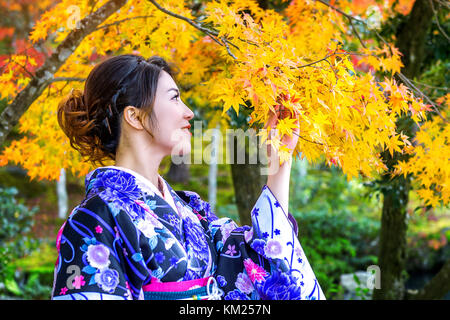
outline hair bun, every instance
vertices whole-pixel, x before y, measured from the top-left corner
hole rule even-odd
[[[71,146],[80,152],[82,156],[89,156],[97,151],[92,150],[98,145],[98,139],[92,131],[95,126],[95,119],[89,115],[89,109],[85,103],[84,95],[82,91],[77,89],[73,89],[59,103],[57,112],[58,122],[63,131],[69,139]]]

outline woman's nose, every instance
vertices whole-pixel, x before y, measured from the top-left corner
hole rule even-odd
[[[186,108],[185,116],[188,120],[188,121],[192,119],[194,116],[194,114],[192,110],[184,104]]]

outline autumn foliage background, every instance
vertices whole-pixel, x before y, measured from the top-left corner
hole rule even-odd
[[[448,2],[423,0],[433,5],[426,41],[426,54],[420,70],[410,77],[404,54],[396,47],[398,31],[411,15],[416,1],[407,0],[311,1],[181,1],[115,1],[67,0],[57,1],[1,1],[0,6],[4,20],[0,24],[0,145],[1,229],[10,230],[1,234],[0,293],[17,297],[45,297],[51,283],[52,264],[56,258],[52,243],[61,221],[57,216],[55,184],[64,168],[68,174],[69,208],[76,206],[83,196],[84,176],[94,168],[72,149],[57,123],[56,110],[58,103],[72,88],[83,89],[85,79],[95,64],[112,55],[135,52],[145,57],[159,55],[176,64],[179,72],[176,80],[182,90],[182,98],[196,113],[196,119],[205,122],[205,128],[219,128],[223,133],[227,128],[261,129],[270,113],[280,107],[299,116],[300,138],[294,152],[295,162],[291,178],[290,208],[299,222],[301,242],[328,298],[347,298],[340,276],[380,264],[386,271],[390,264],[382,261],[382,231],[390,227],[383,223],[387,195],[400,199],[397,204],[406,216],[408,233],[402,238],[408,253],[403,262],[410,277],[402,278],[404,288],[394,298],[406,298],[408,290],[422,289],[425,283],[448,265],[450,232],[450,125],[450,95],[448,91]],[[218,172],[217,213],[241,219],[235,203],[236,184],[231,176],[229,165],[221,164]],[[209,165],[190,165],[191,180],[174,182],[175,188],[194,190],[208,199],[207,178]],[[288,116],[277,123],[279,135],[269,140],[265,131],[258,131],[261,138],[278,149],[282,161],[287,160],[289,151],[281,142],[283,135],[292,135],[296,122]],[[112,3],[118,8],[84,33],[91,14]],[[396,180],[404,183],[409,199],[401,201]],[[370,298],[371,294],[360,285],[351,297]],[[167,160],[160,169],[164,175],[172,165]],[[76,44],[68,45],[64,40],[73,36]],[[25,97],[17,108],[19,92]],[[15,198],[23,200],[27,207],[17,204]]]

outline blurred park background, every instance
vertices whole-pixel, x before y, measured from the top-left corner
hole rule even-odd
[[[382,178],[353,177],[350,182],[338,167],[328,165],[324,157],[314,163],[297,158],[292,164],[289,210],[298,221],[300,242],[328,299],[373,299],[373,291],[385,289],[370,288],[368,280],[372,274],[367,271],[370,266],[380,266],[380,239],[386,194],[393,194],[396,188],[382,183]],[[84,176],[75,175],[71,170],[61,170],[58,179],[38,179],[30,177],[30,170],[17,161],[0,161],[0,299],[49,299],[56,256],[55,240],[57,232],[69,213],[84,198]],[[400,258],[402,269],[395,271],[401,281],[401,295],[394,296],[384,295],[385,298],[404,299],[412,298],[437,276],[448,280],[450,275],[450,211],[448,205],[425,206],[414,189],[408,191],[408,201],[402,204],[407,231],[403,239],[404,249]],[[246,177],[238,172],[250,172],[248,168],[228,164],[210,165],[206,163],[176,166],[167,157],[159,170],[175,190],[193,190],[212,203],[218,216],[228,216],[243,224],[248,222],[242,210],[250,212],[242,203],[246,201],[236,197],[239,186]],[[417,0],[422,6],[433,5],[422,33],[413,30],[421,42],[402,53],[414,55],[420,52],[421,56],[416,58],[417,70],[409,72],[409,77],[429,99],[446,104],[442,97],[448,95],[449,79],[449,5],[447,1]],[[0,0],[1,19],[0,24],[0,77],[4,75],[7,58],[18,52],[25,52],[35,58],[36,65],[30,65],[31,70],[36,70],[55,46],[55,38],[32,44],[28,38],[36,23],[54,4],[48,1],[22,0],[18,1]],[[396,34],[399,45],[402,26],[411,22],[411,14],[415,1],[374,1],[354,1],[352,6],[345,1],[325,1],[342,8],[349,14],[380,23],[377,32],[387,39]],[[0,148],[0,151],[29,135],[17,124],[10,132]],[[241,106],[238,115],[232,107],[227,114],[231,127],[242,127],[242,123],[247,121],[248,111]],[[430,295],[424,297],[432,299],[450,299],[449,283],[440,283],[437,288],[429,288]],[[284,10],[291,1],[254,1],[264,10]],[[195,119],[210,126],[209,120],[193,97],[184,101],[196,112]],[[384,2],[389,4],[391,14],[383,20],[372,13],[374,7],[382,7]],[[360,27],[360,37],[370,39],[375,31]],[[11,100],[5,97],[0,102],[0,112],[6,109]],[[355,37],[352,42],[345,43],[346,50],[356,50]],[[202,1],[188,1],[194,9],[202,5]],[[9,89],[0,81],[0,90]],[[359,65],[357,71],[364,70],[367,66]],[[260,190],[261,182],[257,181],[255,189]],[[203,148],[210,143],[203,141]],[[92,5],[95,1],[83,1]]]

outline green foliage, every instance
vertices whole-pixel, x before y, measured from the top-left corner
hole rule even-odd
[[[330,168],[324,166],[320,164],[313,166],[301,160],[297,160],[293,162],[291,176],[291,182],[289,200],[289,207],[291,211],[309,211],[314,210],[332,212],[336,213],[344,211],[352,213],[357,217],[361,216],[370,217],[376,219],[380,218],[380,209],[379,199],[375,197],[373,191],[365,186],[366,181],[359,179],[354,179],[349,182],[339,169],[334,167]]]
[[[426,69],[424,73],[421,74],[420,79],[420,83],[417,83],[418,87],[428,96],[432,99],[435,99],[445,95],[448,91],[448,87],[450,83],[450,75],[448,71],[450,68],[450,61],[447,57],[447,59],[443,61],[440,60],[434,61],[434,63],[430,65],[429,69]]]
[[[0,229],[0,280],[1,282],[5,267],[11,260],[22,256],[28,253],[32,250],[34,241],[27,238],[27,233],[30,231],[33,224],[33,216],[37,211],[39,207],[27,208],[23,203],[23,201],[19,201],[15,198],[18,193],[17,188],[4,188],[0,187],[0,225],[2,226]]]
[[[376,200],[364,196],[367,191],[360,181],[347,181],[344,175],[337,170],[319,166],[313,167],[296,161],[292,168],[289,211],[293,214],[299,225],[299,240],[310,263],[327,298],[338,297],[342,294],[342,288],[339,284],[341,274],[364,270],[369,266],[377,263],[376,246],[380,225]]]
[[[373,244],[378,235],[379,229],[379,222],[373,219],[362,217],[355,219],[350,213],[346,211],[330,213],[323,210],[321,211],[314,211],[296,212],[295,214],[299,227],[299,239],[306,255],[327,297],[333,296],[336,291],[336,287],[339,282],[341,274],[354,272],[357,270],[366,269],[369,265],[376,264],[377,260],[375,253],[375,248]]]
[[[354,273],[353,278],[357,284],[355,291],[356,296],[361,298],[361,300],[366,300],[370,298],[370,289],[361,286],[361,283],[357,275],[355,274]]]
[[[42,269],[42,264],[45,260],[45,255],[41,255],[38,249],[39,241],[30,237],[29,233],[33,225],[33,218],[38,209],[37,205],[30,209],[23,204],[23,200],[17,200],[18,190],[15,188],[0,188],[0,232],[0,295],[8,295],[12,294],[17,297],[26,298],[33,298],[44,292],[48,299],[48,286],[41,285],[39,273],[44,273],[49,274],[49,268]],[[51,284],[51,277],[47,276],[44,281]],[[31,261],[26,262],[29,257],[33,257]],[[56,253],[52,253],[53,261]]]
[[[40,245],[36,248],[27,256],[15,260],[6,267],[5,274],[5,292],[0,291],[3,294],[14,294],[15,297],[25,299],[49,299],[51,292],[51,285],[53,281],[53,272],[57,253],[54,244],[43,240]]]

